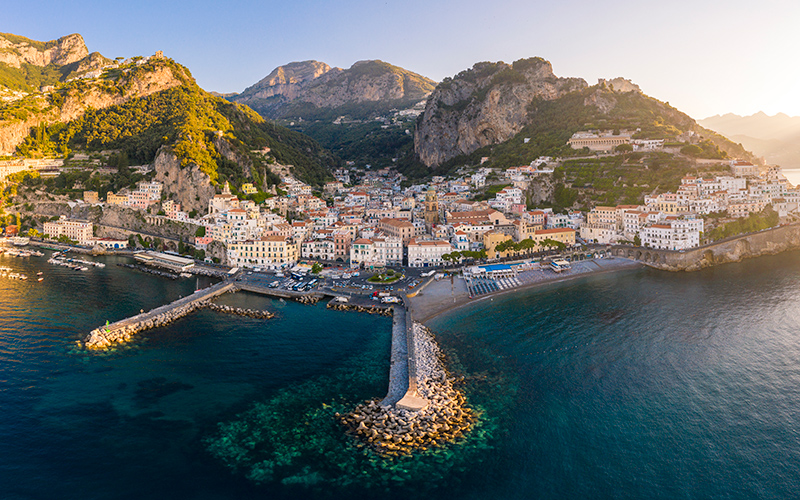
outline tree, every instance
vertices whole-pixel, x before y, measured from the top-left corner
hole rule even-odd
[[[624,143],[626,144],[621,144],[615,147],[615,151],[617,152],[624,153],[632,152],[634,147],[630,144]]]
[[[641,246],[642,243],[639,234],[637,233],[634,238],[633,243],[636,246]]]
[[[690,144],[681,148],[681,153],[692,157],[699,157],[703,152],[702,148],[694,144]]]
[[[545,248],[555,248],[560,251],[566,250],[566,244],[549,238],[547,238],[541,241],[541,246]]]
[[[206,233],[206,227],[204,226],[199,226],[195,233],[196,238],[197,237],[205,237]]]
[[[313,274],[319,274],[322,270],[322,266],[319,262],[315,262],[312,267],[311,272]]]

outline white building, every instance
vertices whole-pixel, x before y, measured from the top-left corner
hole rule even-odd
[[[151,182],[142,182],[138,183],[138,190],[144,192],[148,194],[150,200],[159,200],[163,189],[163,184],[160,182],[153,181]]]
[[[61,236],[65,236],[71,240],[76,241],[80,244],[89,244],[93,239],[93,226],[91,222],[80,220],[68,219],[63,215],[57,221],[45,222],[43,228],[43,233],[52,239],[57,239]]]
[[[331,261],[335,260],[335,244],[333,240],[325,239],[318,239],[316,240],[303,241],[301,245],[301,256],[305,259],[314,259]]]
[[[703,220],[699,218],[687,217],[668,217],[663,221],[645,227],[642,232],[642,242],[644,246],[652,248],[671,250],[683,250],[699,246],[700,242],[700,235],[703,231]]]
[[[438,266],[443,264],[442,255],[453,252],[453,248],[450,243],[442,240],[420,241],[413,239],[408,243],[408,265],[411,267],[421,267]]]
[[[402,238],[389,236],[387,237],[376,237],[372,239],[362,238],[355,240],[350,249],[350,259],[352,265],[361,265],[369,267],[382,267],[394,265],[401,265],[403,256]]]

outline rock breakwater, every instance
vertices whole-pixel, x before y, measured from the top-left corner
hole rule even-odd
[[[128,342],[136,334],[146,330],[165,326],[199,309],[209,309],[215,311],[258,319],[270,319],[274,317],[274,313],[267,311],[241,308],[216,304],[207,299],[189,302],[159,313],[155,313],[156,310],[141,314],[130,318],[122,324],[116,324],[112,327],[106,326],[92,330],[83,342],[83,347],[89,350],[106,350],[116,344]]]
[[[219,312],[238,315],[258,319],[272,319],[275,315],[271,312],[262,310],[248,309],[216,304],[207,300],[201,307],[207,308],[214,311]]]
[[[313,305],[319,302],[323,297],[319,295],[301,295],[297,296],[295,300],[300,303],[306,304]]]
[[[157,270],[140,265],[123,263],[118,263],[117,266],[137,270],[146,273],[175,280],[179,278],[177,274],[164,271]]]
[[[393,316],[393,309],[389,308],[373,306],[367,306],[345,303],[330,302],[327,306],[328,309],[332,309],[340,311],[349,311],[362,312],[370,314],[379,314],[385,316]]]
[[[467,406],[463,393],[455,387],[456,381],[446,370],[442,354],[432,334],[420,324],[413,324],[413,340],[416,357],[417,392],[430,402],[424,409],[417,411],[402,409],[395,406],[382,407],[377,399],[368,401],[358,406],[349,414],[336,416],[349,433],[382,455],[397,456],[447,444],[463,437],[477,420],[477,413]]]

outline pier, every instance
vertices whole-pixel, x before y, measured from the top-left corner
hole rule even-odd
[[[236,289],[236,284],[229,282],[222,282],[199,291],[190,296],[181,298],[171,303],[157,308],[92,330],[83,342],[85,347],[92,350],[105,349],[115,344],[128,341],[135,334],[141,331],[166,325],[204,306],[206,302],[217,296]]]

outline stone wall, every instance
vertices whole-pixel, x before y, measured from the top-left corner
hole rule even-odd
[[[671,271],[694,271],[720,264],[735,262],[754,257],[777,254],[789,250],[800,249],[800,224],[794,224],[780,227],[746,235],[738,236],[682,252],[678,251],[656,250],[638,247],[630,247],[618,246],[612,248],[612,253],[617,256],[632,258],[654,268]]]

